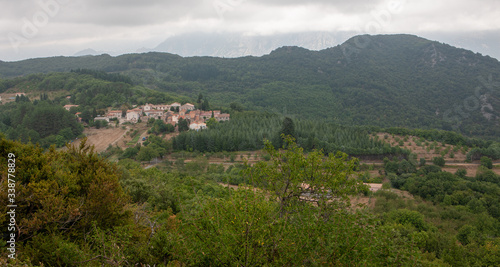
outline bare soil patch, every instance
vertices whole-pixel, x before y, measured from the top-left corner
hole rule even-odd
[[[440,157],[442,151],[449,150],[449,151],[444,157],[447,162],[455,162],[453,163],[465,162],[466,158],[466,154],[459,149],[454,152],[455,146],[446,144],[440,142],[426,141],[420,142],[421,146],[418,146],[416,140],[418,141],[421,137],[411,136],[401,136],[384,133],[378,133],[377,135],[380,140],[389,144],[393,146],[399,146],[401,140],[402,142],[402,148],[408,149],[417,155],[419,159],[424,158],[429,162],[435,157]],[[453,158],[449,155],[453,150]],[[430,145],[435,144],[432,149]],[[403,141],[406,139],[408,141]]]
[[[444,144],[440,142],[426,141],[420,142],[420,138],[415,136],[401,136],[384,133],[378,133],[377,135],[379,139],[393,146],[399,146],[402,140],[402,148],[408,149],[417,155],[417,159],[424,158],[427,162],[427,164],[432,164],[432,159],[435,157],[442,157],[441,151],[449,150],[444,156],[446,163],[445,167],[441,169],[446,172],[455,173],[460,168],[465,168],[467,171],[467,176],[475,176],[480,165],[478,160],[471,163],[466,163],[466,154],[461,148],[459,149],[452,145]],[[500,171],[499,162],[495,162],[495,168],[492,169],[496,174],[500,175]],[[418,146],[416,141],[419,141],[420,146]],[[453,157],[450,156],[452,153]]]
[[[123,129],[120,127],[117,128],[111,127],[106,129],[105,128],[101,129],[89,128],[84,130],[84,133],[87,137],[87,145],[94,145],[94,150],[99,153],[105,151],[108,147],[110,145],[114,146],[115,145],[121,146],[123,142],[118,142],[123,139],[127,129]],[[78,141],[74,142],[77,146],[80,144],[81,140],[76,140]]]

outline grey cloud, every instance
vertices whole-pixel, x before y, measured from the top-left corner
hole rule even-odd
[[[37,0],[19,1],[1,0],[2,10],[0,14],[4,19],[8,18],[18,22],[24,17],[31,19],[36,12],[43,10],[39,2],[49,2],[62,3],[58,14],[59,20],[74,23],[92,24],[106,26],[137,26],[174,21],[184,18],[209,19],[218,18],[217,5],[224,7],[246,8],[245,3],[255,8],[254,12],[258,12],[268,8],[284,8],[303,5],[321,5],[339,12],[352,14],[365,12],[370,10],[385,0],[368,1],[360,0],[345,1],[341,0],[311,0],[307,1],[299,0],[196,0],[175,1],[171,0],[145,0],[141,1],[133,0],[108,0],[104,1],[92,0]],[[251,13],[239,19],[252,18]]]
[[[357,31],[358,27],[364,34],[371,22],[378,22],[371,11],[378,11],[392,2],[406,2],[402,12],[391,17],[391,21],[381,28],[381,33],[390,33],[435,34],[435,40],[455,42],[466,38],[479,40],[477,44],[469,45],[476,50],[498,51],[498,38],[487,38],[487,35],[457,34],[461,31],[472,31],[493,30],[492,34],[497,34],[500,29],[500,0],[467,1],[463,0],[347,0],[174,0],[17,0],[0,0],[0,41],[7,44],[0,47],[0,60],[11,54],[13,49],[8,48],[6,37],[9,32],[20,34],[26,19],[33,20],[33,15],[45,12],[40,2],[45,3],[58,1],[60,9],[44,27],[40,27],[38,35],[29,39],[29,45],[23,46],[20,53],[30,48],[40,50],[40,55],[46,55],[51,48],[48,43],[52,40],[68,47],[91,48],[98,50],[110,49],[101,44],[124,42],[130,46],[139,47],[146,46],[153,47],[170,35],[195,31],[212,32],[232,32],[256,34],[267,34],[303,31]],[[216,5],[230,7],[221,14],[217,12]],[[455,37],[443,35],[443,33],[456,33]]]
[[[287,0],[247,0],[249,1],[241,0],[238,1],[251,2],[256,2],[266,6],[281,6],[283,7],[301,5],[306,5],[310,4],[321,5],[335,8],[336,9],[341,12],[350,13],[356,13],[369,11],[371,10],[381,3],[389,2],[385,0],[375,0],[371,1],[361,0],[352,0],[348,1],[342,0]]]
[[[7,19],[15,23],[21,23],[24,17],[29,20],[33,20],[33,16],[38,12],[47,13],[44,8],[40,3],[52,3],[56,4],[58,10],[56,15],[58,20],[69,23],[75,23],[92,24],[106,26],[137,26],[174,21],[186,17],[206,18],[217,15],[212,6],[207,3],[211,2],[191,0],[177,1],[145,0],[141,1],[121,0],[102,1],[90,0],[86,1],[82,0],[44,0],[38,1],[34,0],[22,1],[17,1],[1,0],[0,4],[2,8],[0,12],[2,19]],[[55,10],[54,5],[50,5],[51,10]]]
[[[82,11],[77,13],[72,19],[74,22],[100,25],[105,26],[137,26],[155,24],[159,24],[167,22],[174,21],[187,17],[206,17],[207,9],[204,5],[197,5],[198,2],[193,0],[183,1],[161,1],[152,0],[148,1],[86,1]]]

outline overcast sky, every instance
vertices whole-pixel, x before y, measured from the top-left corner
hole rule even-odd
[[[130,53],[142,48],[153,48],[170,36],[193,32],[220,32],[243,33],[249,35],[269,35],[281,33],[317,31],[337,32],[342,31],[354,31],[358,33],[379,34],[405,33],[414,34],[430,39],[448,43],[500,58],[500,1],[496,0],[467,1],[463,0],[299,0],[107,0],[0,0],[0,60],[12,61],[30,58],[63,55],[72,55],[79,51],[90,48],[100,51],[114,51],[120,53]]]

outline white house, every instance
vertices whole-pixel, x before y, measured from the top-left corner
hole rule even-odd
[[[177,102],[173,102],[175,103],[170,104],[170,107],[175,109],[175,108],[179,107],[180,110],[181,104]]]
[[[176,124],[178,123],[179,119],[179,115],[174,115],[176,114],[172,115],[171,119],[171,123],[172,122]]]
[[[143,107],[143,111],[145,112],[153,109],[154,107],[153,105],[146,103]]]
[[[183,105],[178,109],[182,110],[186,110],[184,111],[190,110],[194,110],[195,108],[195,106],[193,104],[187,103]]]
[[[229,121],[230,119],[230,114],[226,114],[222,113],[224,114],[220,114],[214,115],[214,117],[215,119],[220,122],[221,121]]]
[[[112,110],[108,112],[107,117],[110,118],[122,118],[122,111],[116,110]]]
[[[164,112],[160,110],[148,110],[150,111],[145,111],[146,116],[149,116],[147,117],[158,119],[163,116]]]
[[[212,117],[212,112],[210,111],[203,111],[200,113],[200,117],[204,119],[208,119]]]
[[[80,105],[65,105],[64,107],[67,111],[71,111],[69,110],[73,107],[77,107]]]
[[[131,110],[127,110],[126,119],[127,121],[136,122],[139,120],[142,114],[142,110],[140,109],[133,109]]]
[[[159,104],[161,105],[155,105],[155,109],[157,110],[168,111],[170,110],[171,105],[163,105]]]
[[[195,130],[197,131],[199,130],[206,129],[207,127],[205,123],[192,123],[189,125],[189,129],[191,130]]]
[[[109,118],[107,117],[96,117],[95,116],[94,121],[107,121],[109,124]]]

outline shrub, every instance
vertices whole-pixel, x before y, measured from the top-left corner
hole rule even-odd
[[[378,197],[383,197],[387,199],[394,200],[399,198],[399,196],[395,193],[391,191],[385,190],[379,190],[373,194]]]
[[[44,153],[42,148],[0,139],[0,151],[16,151],[16,173],[18,177],[16,185],[16,201],[31,204],[21,206],[16,210],[16,214],[23,219],[18,222],[19,238],[31,243],[33,237],[40,233],[49,233],[55,229],[63,229],[66,236],[83,236],[94,222],[103,229],[107,229],[125,222],[127,215],[124,210],[125,205],[129,200],[119,183],[122,173],[116,165],[110,163],[96,154],[91,147],[86,145],[86,139],[82,140],[79,147],[72,146],[63,151],[50,150]],[[7,190],[1,190],[0,195],[0,202],[3,214],[7,213]],[[66,249],[73,250],[72,244],[68,243],[61,245]],[[7,188],[7,179],[3,179],[2,188]],[[0,176],[5,177],[3,173],[0,169]],[[4,155],[0,153],[0,161]]]
[[[483,156],[482,158],[481,156],[480,163],[481,161],[481,166],[483,166],[489,169],[492,169],[493,167],[492,161],[491,158],[487,157],[488,156]]]
[[[432,159],[434,165],[442,167],[445,165],[445,159],[442,157],[434,157],[433,160]]]
[[[418,173],[423,174],[433,173],[436,172],[440,172],[442,171],[440,167],[435,165],[428,165],[421,167]]]
[[[457,169],[457,170],[455,174],[456,175],[462,178],[464,178],[467,174],[467,170],[464,168],[461,168]]]
[[[457,240],[463,245],[467,245],[475,240],[479,239],[479,234],[476,228],[467,224],[460,228],[460,229],[456,237],[457,237]]]
[[[410,225],[414,227],[418,230],[421,231],[425,231],[428,227],[426,223],[424,221],[424,216],[420,213],[418,211],[414,211],[406,209],[397,209],[399,210],[394,210],[389,212],[386,216],[386,222],[391,222],[404,225]]]
[[[385,190],[391,189],[391,184],[389,183],[383,183],[382,185],[382,189],[387,189]]]

